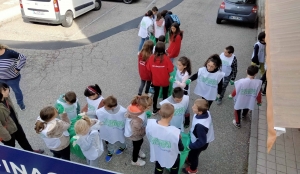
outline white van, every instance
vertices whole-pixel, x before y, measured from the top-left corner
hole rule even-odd
[[[22,18],[31,21],[46,23],[57,24],[61,24],[65,27],[69,27],[73,24],[73,19],[89,11],[94,10],[99,10],[101,7],[101,0],[19,0],[22,14]]]

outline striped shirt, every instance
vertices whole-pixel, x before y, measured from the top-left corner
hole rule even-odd
[[[9,49],[5,49],[5,51],[3,55],[0,55],[0,79],[9,79],[16,78],[18,75],[19,77],[20,72],[19,72],[26,63],[26,58],[24,55],[17,52]],[[16,69],[18,72],[15,72]]]

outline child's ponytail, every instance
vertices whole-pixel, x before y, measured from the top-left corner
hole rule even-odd
[[[57,116],[57,110],[52,106],[46,106],[48,107],[44,107],[40,112],[40,117],[37,121],[35,125],[35,126],[34,130],[35,128],[36,133],[40,133],[43,129],[44,130],[47,123],[48,122],[52,120],[53,118]]]
[[[138,105],[144,108],[145,109],[146,109],[150,106],[152,105],[152,101],[151,97],[150,97],[147,95],[144,95],[140,96],[135,96],[131,102],[132,105]]]
[[[45,122],[43,122],[39,120],[38,120],[35,125],[35,128],[34,128],[37,134],[38,134],[45,129]]]

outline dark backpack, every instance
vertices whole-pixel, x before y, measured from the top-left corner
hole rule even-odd
[[[179,23],[177,24],[180,25],[180,20],[177,15],[173,14],[171,14],[170,17],[172,18],[173,22]]]

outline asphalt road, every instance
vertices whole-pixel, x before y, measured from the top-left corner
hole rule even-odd
[[[64,49],[50,50],[24,49],[16,49],[28,57],[27,65],[22,71],[21,86],[23,90],[27,110],[19,113],[19,117],[29,140],[34,148],[45,148],[44,143],[34,131],[34,124],[40,110],[45,106],[54,104],[59,95],[70,90],[76,91],[82,106],[86,103],[83,93],[86,86],[95,83],[99,84],[103,92],[103,96],[115,95],[119,103],[126,108],[133,97],[137,93],[139,85],[139,79],[137,67],[137,50],[139,41],[137,28],[118,33],[100,41],[78,47]],[[180,55],[189,57],[192,61],[192,72],[196,73],[198,68],[202,67],[206,59],[212,54],[221,53],[226,46],[231,45],[235,46],[235,54],[238,60],[238,79],[246,76],[246,69],[249,64],[256,33],[256,29],[251,29],[241,24],[225,23],[218,26],[215,22],[217,9],[222,1],[210,0],[185,0],[171,10],[181,19],[181,28],[184,32],[182,46]],[[223,105],[217,106],[214,102],[211,108],[215,132],[215,139],[209,146],[207,150],[199,156],[199,173],[212,174],[241,174],[247,171],[248,145],[250,130],[250,123],[249,118],[242,122],[242,129],[237,129],[232,125],[233,115],[233,102],[225,97]],[[142,174],[153,173],[154,164],[149,161],[149,147],[147,139],[141,148],[147,155],[145,167],[130,166],[132,146],[128,140],[128,150],[120,156],[114,156],[111,162],[105,163],[105,153],[101,157],[100,167],[103,168],[128,174]],[[108,3],[117,5],[119,12],[105,17],[106,22],[114,18],[117,24],[108,23],[109,27],[116,26],[140,16],[147,6],[143,0],[129,6],[124,4],[109,2]],[[84,34],[88,36],[102,31],[102,25],[95,25],[90,31]],[[19,29],[11,40],[18,37],[20,41],[28,36],[20,35],[21,29]],[[72,156],[73,161],[84,163],[86,162]],[[161,7],[170,1],[159,1]],[[0,34],[0,40],[10,39]],[[197,97],[192,93],[191,104]],[[225,96],[234,88],[229,86]],[[191,92],[195,89],[195,81],[191,86]],[[50,31],[57,32],[61,29],[54,28]],[[46,154],[51,155],[50,151],[46,148]],[[117,20],[115,15],[123,16]],[[33,37],[31,41],[36,41]]]

